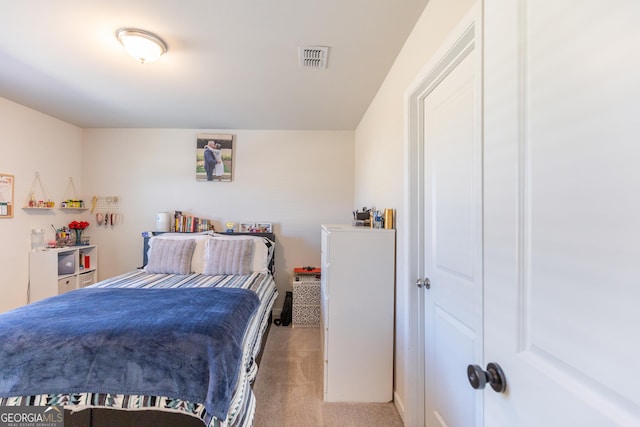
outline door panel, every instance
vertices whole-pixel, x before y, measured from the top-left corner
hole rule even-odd
[[[447,73],[423,99],[424,188],[425,272],[431,283],[431,288],[425,291],[425,421],[428,426],[468,427],[480,425],[482,397],[468,386],[466,375],[466,365],[481,362],[482,352],[481,171],[477,61],[476,50],[472,47],[453,63]]]
[[[636,20],[640,13],[640,3],[628,1],[609,2],[485,0],[485,303],[487,307],[485,323],[485,360],[499,362],[507,375],[508,391],[504,396],[485,391],[487,424],[499,426],[587,426],[640,425],[640,395],[633,374],[640,344],[637,337],[640,263],[636,262],[640,249],[640,192],[636,191],[640,178],[640,146],[637,142],[640,88],[637,71],[640,65],[636,43],[640,36]]]
[[[478,333],[440,308],[436,308],[434,321],[434,360],[438,361],[437,367],[434,371],[433,385],[435,401],[434,417],[438,422],[434,425],[451,426],[474,426],[476,421],[476,414],[475,410],[477,395],[470,391],[466,378],[466,366],[472,361],[476,360],[476,348],[479,341]]]

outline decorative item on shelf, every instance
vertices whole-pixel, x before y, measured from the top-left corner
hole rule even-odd
[[[226,226],[225,231],[227,233],[233,233],[234,231],[234,225],[236,225],[232,222],[228,222],[224,225]]]
[[[48,249],[53,249],[57,247],[58,247],[57,240],[57,232],[55,232],[54,237],[51,239],[47,240],[46,247]],[[54,231],[56,231],[55,229],[54,227]]]
[[[269,223],[259,222],[261,223],[257,223],[256,226],[257,231],[255,232],[264,233],[272,233],[272,225],[273,224]]]
[[[76,229],[75,232],[75,245],[78,246],[82,245],[82,234],[83,230],[79,229]]]
[[[168,212],[159,212],[156,216],[156,231],[167,232],[171,231],[171,214]]]
[[[84,245],[83,241],[82,236],[83,231],[89,226],[89,222],[85,221],[73,221],[69,224],[69,228],[75,232],[75,245],[79,246],[80,245]]]
[[[23,209],[52,209],[56,204],[48,197],[41,180],[37,171],[35,177],[30,190],[29,197],[24,205]],[[36,193],[36,186],[39,185],[40,189],[40,194]]]
[[[254,222],[250,223],[239,223],[239,231],[246,233],[272,233],[272,224],[264,222]]]
[[[84,201],[82,200],[69,199],[62,201],[61,206],[62,208],[75,209],[82,209],[86,206],[84,206]]]
[[[372,222],[371,221],[371,215],[372,209],[366,208],[368,207],[363,207],[361,211],[353,211],[353,226],[371,226]]]
[[[383,212],[378,210],[376,210],[376,211],[372,213],[372,228],[379,229],[385,228],[384,227],[384,223]]]
[[[61,203],[61,209],[86,209],[85,206],[84,201],[80,199],[76,196],[76,190],[73,181],[73,177],[69,177],[69,182],[65,191],[63,199]]]
[[[384,228],[387,229],[394,229],[394,211],[395,210],[388,208],[384,210]]]
[[[119,196],[93,196],[91,200],[91,214],[95,214],[95,219],[98,226],[106,228],[110,225],[114,226],[123,222],[123,215],[119,211]]]
[[[59,229],[56,229],[56,236],[55,247],[65,247],[70,245],[70,237],[71,233],[69,231],[66,227],[63,227]]]

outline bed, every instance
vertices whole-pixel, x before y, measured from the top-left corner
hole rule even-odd
[[[65,426],[179,426],[242,427],[252,425],[256,402],[251,388],[271,321],[271,311],[277,295],[273,274],[275,241],[274,234],[165,233],[145,238],[143,254],[144,267],[92,285],[0,314],[0,406],[63,406],[65,410]]]

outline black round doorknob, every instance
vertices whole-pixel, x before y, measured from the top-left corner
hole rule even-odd
[[[500,366],[496,363],[489,363],[486,370],[484,370],[478,365],[469,365],[467,369],[468,380],[474,389],[484,389],[488,382],[493,390],[499,393],[506,391],[506,378]]]
[[[469,382],[474,389],[484,389],[487,381],[486,373],[481,366],[477,365],[468,365],[467,372]]]

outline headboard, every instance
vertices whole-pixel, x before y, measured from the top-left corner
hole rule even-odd
[[[147,232],[143,233],[143,262],[142,267],[146,266],[148,260],[147,255],[149,247],[149,239],[154,236],[166,233],[164,232],[158,232],[155,231],[151,232]],[[260,237],[265,237],[273,242],[273,250],[275,250],[276,237],[274,233],[254,233],[234,232],[232,233],[215,233],[218,234],[222,234],[231,236],[238,235],[244,235]],[[272,275],[275,275],[275,254],[271,258],[269,266],[269,270],[271,271]],[[191,234],[189,233],[181,233],[184,234]]]

